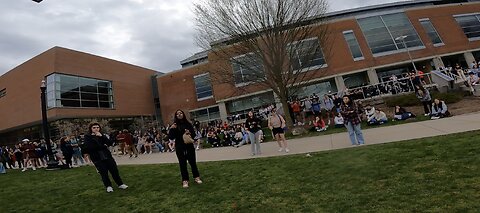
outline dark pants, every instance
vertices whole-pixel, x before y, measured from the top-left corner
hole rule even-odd
[[[184,181],[188,181],[189,179],[188,171],[187,166],[187,160],[191,166],[193,177],[196,178],[200,176],[196,163],[195,149],[194,148],[193,144],[187,144],[183,147],[176,147],[176,153],[179,163],[181,173],[183,182]]]
[[[72,161],[73,153],[64,153],[64,157],[67,165],[72,166]]]
[[[106,159],[108,160],[104,160],[96,162],[94,164],[98,171],[101,176],[102,181],[105,187],[113,186],[112,185],[108,173],[109,172],[111,173],[112,177],[118,186],[122,185],[124,183],[123,182],[120,177],[118,170],[117,165],[114,159]]]
[[[22,156],[16,156],[16,160],[19,166],[19,168],[23,168],[24,162]]]
[[[422,103],[424,107],[425,114],[429,114],[431,110],[432,106],[432,102],[430,101],[422,101]]]

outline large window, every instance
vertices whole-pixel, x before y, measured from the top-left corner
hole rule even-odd
[[[463,30],[465,34],[470,41],[475,40],[480,40],[480,15],[476,14],[471,14],[473,15],[458,15],[454,17]]]
[[[296,94],[297,98],[302,98],[311,96],[314,93],[323,97],[324,94],[328,94],[333,92],[337,92],[337,88],[334,79],[329,79],[329,80],[321,82],[307,86],[300,88],[298,92]]]
[[[351,30],[349,31],[347,31],[343,32],[344,36],[345,39],[348,45],[352,55],[354,61],[363,60],[364,58],[359,44],[353,31]]]
[[[365,37],[372,52],[376,56],[387,55],[398,51],[405,48],[402,40],[397,38],[402,36],[406,36],[404,40],[406,45],[408,48],[417,47],[424,47],[423,44],[413,26],[407,17],[404,13],[397,13],[391,14],[358,19],[358,22]]]
[[[205,73],[200,75],[194,76],[195,87],[196,91],[197,99],[199,101],[211,98],[213,97],[212,87],[210,78],[209,73]]]
[[[220,114],[218,105],[213,107],[208,108],[192,111],[190,112],[191,118],[194,118],[200,122],[208,122],[208,121],[220,119]]]
[[[47,76],[47,99],[48,107],[71,107],[94,108],[113,108],[114,106],[112,86],[112,82],[108,81],[89,78],[67,75],[55,73]]]
[[[438,33],[433,25],[429,19],[428,18],[426,19],[420,19],[420,22],[425,30],[427,34],[432,42],[434,46],[439,46],[444,45]]]
[[[261,107],[275,103],[273,92],[267,92],[261,94],[242,98],[231,101],[226,103],[226,105],[227,109],[230,114],[246,114],[249,110],[253,110],[258,109]]]
[[[232,59],[233,73],[236,86],[243,86],[249,83],[254,82],[262,81],[265,77],[265,73],[264,73],[262,60],[259,58],[257,54],[249,53],[244,55],[238,56]]]
[[[304,40],[295,42],[288,45],[287,49],[290,54],[290,61],[292,66],[294,70],[302,70],[308,68],[319,68],[325,64],[325,60],[319,44],[318,38],[311,38]]]

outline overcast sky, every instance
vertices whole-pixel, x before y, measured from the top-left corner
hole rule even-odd
[[[44,0],[40,5],[30,0],[0,0],[0,75],[10,70],[31,58],[55,46],[59,46],[89,53],[129,63],[163,72],[168,72],[181,68],[179,62],[200,50],[196,45],[194,39],[195,31],[193,22],[192,3],[198,0]],[[330,11],[335,11],[376,4],[394,2],[400,0],[329,0]]]

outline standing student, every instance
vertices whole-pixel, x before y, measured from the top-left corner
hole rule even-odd
[[[248,133],[251,146],[252,155],[257,155],[261,154],[260,143],[259,138],[260,140],[260,135],[262,134],[261,129],[261,120],[254,115],[253,111],[249,111],[248,114],[245,124],[245,127]]]
[[[352,145],[361,145],[365,144],[363,134],[361,130],[361,122],[359,114],[360,114],[359,109],[355,103],[348,97],[350,96],[344,96],[343,99],[343,103],[341,106],[341,112],[342,116],[344,119],[344,123],[348,131],[348,132]]]
[[[109,139],[105,135],[101,133],[101,128],[100,124],[96,123],[89,124],[89,134],[85,135],[85,142],[82,148],[83,151],[90,156],[91,161],[93,162],[100,175],[107,192],[113,192],[112,184],[109,177],[108,173],[110,172],[114,180],[120,189],[126,189],[129,187],[124,184],[119,174],[118,168],[116,163],[108,147],[113,145],[113,142]]]
[[[285,122],[284,118],[279,114],[278,114],[276,109],[274,108],[270,111],[272,112],[268,120],[268,124],[269,128],[272,132],[272,134],[277,141],[278,144],[280,148],[278,151],[280,152],[285,151],[287,154],[289,151],[288,146],[285,138],[284,129],[286,125]]]
[[[196,155],[194,146],[193,139],[196,135],[193,126],[186,118],[185,113],[181,110],[176,110],[174,117],[174,122],[170,128],[169,133],[169,139],[175,141],[175,150],[179,163],[180,170],[182,178],[182,184],[183,188],[189,188],[189,176],[187,166],[187,160],[190,165],[194,179],[197,184],[201,184],[202,183],[196,162]]]
[[[420,85],[416,85],[416,94],[417,98],[421,101],[424,107],[425,116],[429,116],[431,114],[432,102],[431,96],[428,89],[426,89],[422,86]]]

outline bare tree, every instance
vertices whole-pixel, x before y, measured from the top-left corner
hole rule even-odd
[[[209,57],[209,62],[215,65],[209,68],[212,83],[219,85],[226,84],[235,86],[235,95],[249,91],[254,87],[271,90],[275,93],[281,102],[288,125],[292,126],[288,108],[288,99],[296,94],[303,83],[313,78],[314,73],[325,64],[324,53],[330,52],[326,44],[328,31],[325,21],[325,14],[327,10],[326,0],[203,0],[195,5],[197,32],[197,42],[201,47],[210,49],[214,57]]]

